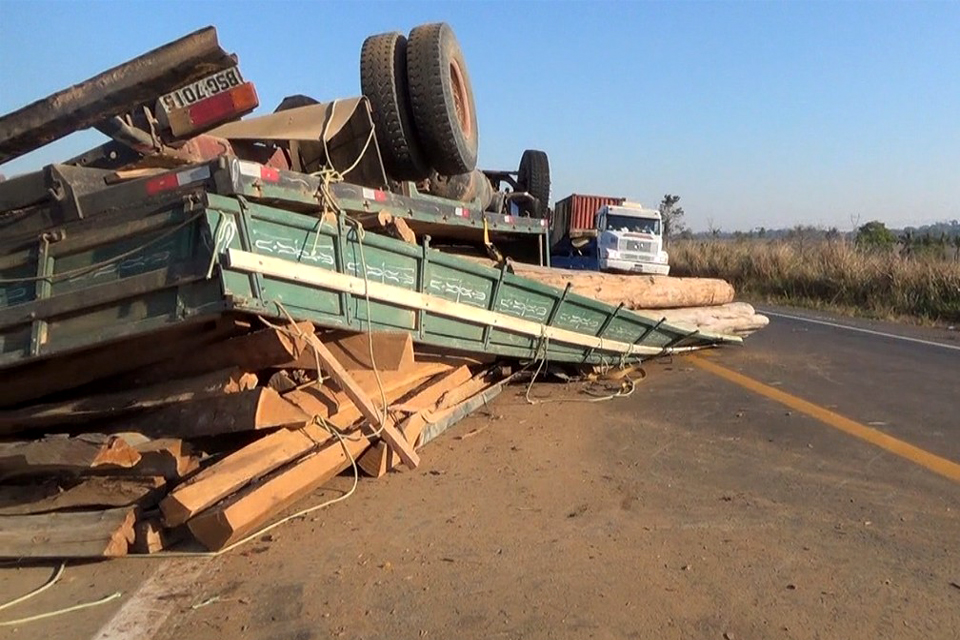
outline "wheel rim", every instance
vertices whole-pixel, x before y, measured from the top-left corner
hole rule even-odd
[[[470,138],[472,135],[472,120],[470,112],[469,97],[464,76],[457,60],[451,60],[449,67],[450,78],[455,110],[458,124],[465,137]]]

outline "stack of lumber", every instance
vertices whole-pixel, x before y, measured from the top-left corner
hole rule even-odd
[[[735,291],[732,285],[721,279],[620,274],[562,269],[511,262],[509,266],[513,273],[561,289],[570,284],[572,292],[613,305],[623,304],[625,308],[640,312],[656,320],[665,319],[668,323],[706,332],[744,337],[768,325],[770,319],[757,313],[751,305],[743,302],[734,302]],[[488,259],[471,258],[484,264],[493,265]]]
[[[502,368],[465,358],[416,354],[408,333],[353,334],[341,332],[318,333],[310,322],[280,327],[244,330],[113,376],[76,385],[65,378],[59,386],[48,381],[41,399],[31,398],[0,411],[0,558],[110,557],[132,552],[151,553],[193,539],[209,550],[221,550],[259,530],[338,474],[356,466],[375,478],[398,466],[417,467],[419,445],[487,399],[502,383]]]

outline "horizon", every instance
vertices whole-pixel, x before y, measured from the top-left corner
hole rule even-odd
[[[244,75],[256,83],[262,100],[257,114],[269,113],[285,95],[304,93],[323,101],[359,94],[359,49],[367,34],[409,29],[422,22],[447,21],[453,26],[465,55],[475,92],[481,133],[480,167],[514,170],[524,148],[544,149],[551,159],[554,203],[571,193],[608,193],[656,207],[665,193],[680,194],[688,225],[696,231],[711,223],[724,229],[787,228],[801,224],[850,229],[854,220],[880,220],[893,229],[960,219],[960,126],[955,115],[960,112],[960,3],[804,4],[698,3],[553,3],[482,3],[442,4],[428,3],[167,3],[162,16],[149,3],[63,2],[6,1],[0,31],[0,62],[5,70],[0,112],[7,113],[210,23],[217,27],[223,48],[238,54]],[[81,132],[0,167],[7,178],[80,153],[104,140],[100,133]],[[149,32],[121,28],[120,21],[151,25]],[[511,11],[508,23],[495,22],[497,9]],[[298,61],[289,50],[309,54]]]

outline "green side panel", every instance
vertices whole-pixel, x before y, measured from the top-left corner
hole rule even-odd
[[[28,303],[36,298],[36,283],[29,280],[17,280],[31,278],[36,276],[38,271],[37,258],[36,253],[32,253],[28,256],[24,256],[25,261],[0,270],[0,280],[6,281],[0,285],[0,308]]]

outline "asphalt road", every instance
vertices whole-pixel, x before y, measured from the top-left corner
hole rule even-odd
[[[960,332],[854,320],[778,307],[768,328],[736,347],[649,364],[646,378],[629,399],[587,404],[580,385],[536,384],[531,395],[544,403],[530,406],[516,386],[423,450],[423,469],[361,482],[354,497],[305,520],[292,522],[249,547],[213,560],[126,560],[68,566],[64,580],[29,602],[4,612],[3,619],[53,610],[121,591],[118,601],[16,629],[0,628],[0,638],[53,637],[81,639],[320,638],[898,638],[960,638],[960,481],[952,475],[960,458]],[[6,601],[43,582],[49,568],[0,568],[0,601]],[[311,504],[348,488],[352,479],[340,477],[329,490],[304,501]]]

